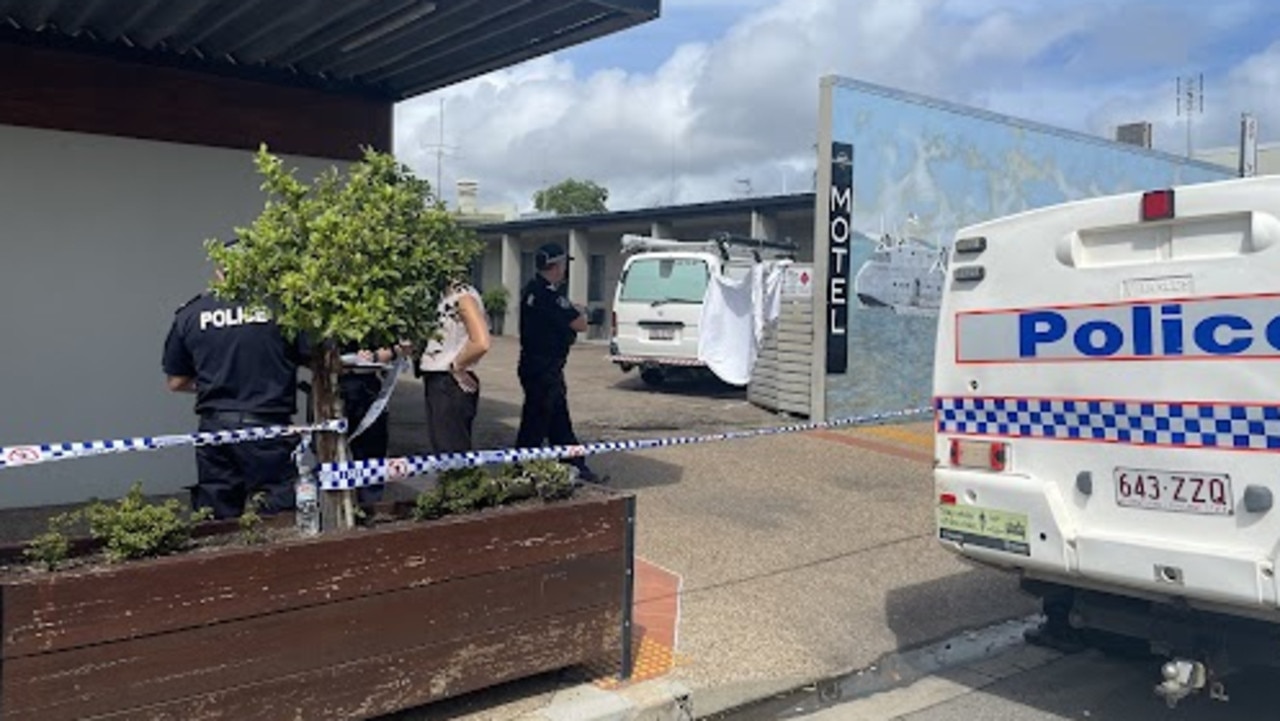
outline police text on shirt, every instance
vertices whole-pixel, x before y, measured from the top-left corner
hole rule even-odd
[[[215,328],[223,328],[240,326],[246,324],[265,324],[271,321],[270,315],[265,309],[247,310],[243,307],[239,306],[232,308],[208,310],[200,312],[200,330],[204,331],[211,326]]]

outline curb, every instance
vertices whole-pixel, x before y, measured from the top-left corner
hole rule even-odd
[[[681,683],[667,679],[655,679],[613,691],[605,690],[589,685],[582,685],[556,693],[545,708],[519,716],[514,721],[693,721],[690,690]]]

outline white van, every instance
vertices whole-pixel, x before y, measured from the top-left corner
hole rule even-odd
[[[1226,181],[1079,201],[1015,215],[963,229],[956,237],[937,330],[935,373],[937,531],[942,544],[959,555],[1021,575],[1024,589],[1045,599],[1044,640],[1116,647],[1136,640],[1141,648],[1169,657],[1156,690],[1171,704],[1203,687],[1223,699],[1222,676],[1246,665],[1280,665],[1280,505],[1280,230],[1280,176]]]
[[[723,273],[736,280],[745,277],[755,262],[795,257],[796,245],[789,243],[753,239],[721,234],[705,241],[682,241],[627,234],[622,237],[623,252],[626,257],[615,293],[611,326],[610,361],[626,372],[639,367],[643,381],[650,385],[660,385],[672,371],[706,369],[706,364],[699,360],[699,326],[704,300],[712,275]]]

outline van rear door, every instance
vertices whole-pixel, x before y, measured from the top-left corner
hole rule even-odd
[[[940,534],[976,557],[1051,578],[1069,578],[1210,602],[1275,609],[1277,602],[1275,572],[1280,536],[1280,261],[1280,178],[1253,178],[1087,200],[1021,214],[963,230],[957,236],[949,282],[939,321],[935,376]],[[1005,525],[986,535],[974,529],[993,523]],[[954,514],[953,534],[941,527]]]
[[[695,254],[676,254],[653,253],[630,257],[626,263],[618,287],[614,307],[616,327],[615,339],[619,356],[696,360],[698,349],[698,328],[702,306],[710,275],[710,268],[705,257]]]

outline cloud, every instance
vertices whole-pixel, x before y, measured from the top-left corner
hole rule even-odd
[[[1198,5],[1151,1],[1120,5],[1102,0],[861,0],[853,12],[848,0],[671,0],[671,5],[736,7],[741,19],[718,36],[676,47],[656,69],[583,71],[561,55],[540,58],[396,106],[396,152],[425,177],[436,178],[440,97],[445,99],[444,198],[451,199],[456,178],[479,180],[482,204],[511,204],[527,210],[533,189],[567,177],[592,178],[610,188],[613,209],[732,197],[745,177],[756,194],[809,189],[813,164],[819,77],[835,73],[1108,136],[1119,123],[1148,120],[1155,124],[1157,142],[1167,150],[1180,150],[1185,132],[1174,117],[1173,78],[1256,21],[1257,0],[1228,0],[1206,15]],[[1279,43],[1237,57],[1235,65],[1205,78],[1210,100],[1196,127],[1197,146],[1233,143],[1241,110],[1257,113],[1264,136],[1280,123],[1280,47]]]

